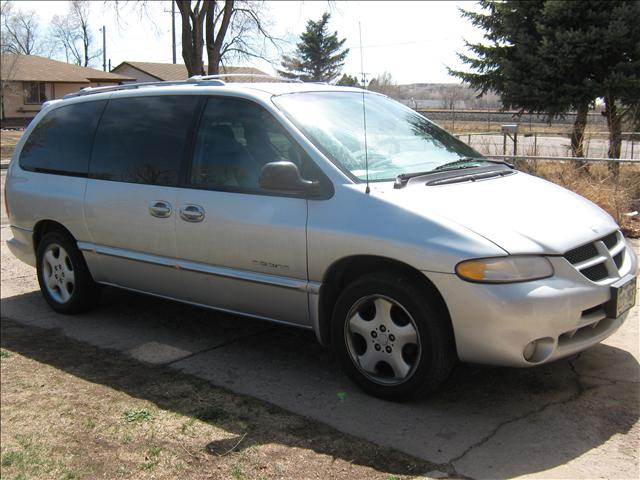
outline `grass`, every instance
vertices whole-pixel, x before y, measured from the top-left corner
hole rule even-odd
[[[67,467],[65,463],[52,457],[50,449],[47,445],[37,440],[35,435],[29,435],[17,434],[14,436],[15,444],[13,449],[2,453],[0,463],[2,472],[12,471],[15,479],[23,479],[53,477],[67,480],[71,480],[77,478],[76,474]]]
[[[285,478],[308,479],[322,478],[345,479],[358,478],[379,479],[419,477],[438,467],[393,450],[378,446],[336,431],[330,427],[285,411],[275,406],[214,387],[205,381],[165,367],[143,364],[115,351],[107,351],[67,338],[56,332],[24,325],[2,318],[0,335],[3,351],[9,353],[10,361],[1,361],[0,474],[1,479],[75,479],[111,478],[118,479],[230,478],[247,480]]]

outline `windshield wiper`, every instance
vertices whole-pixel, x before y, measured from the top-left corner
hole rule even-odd
[[[467,168],[466,165],[473,164],[477,164],[482,162],[487,163],[498,164],[505,165],[513,169],[514,165],[504,161],[500,160],[495,160],[483,158],[468,157],[464,157],[457,160],[436,167],[433,171],[440,171],[459,168]]]
[[[505,165],[513,169],[514,165],[504,161],[481,158],[468,157],[464,157],[459,159],[439,166],[434,169],[427,171],[407,173],[401,174],[397,176],[393,187],[397,189],[405,187],[410,179],[418,177],[442,172],[448,170],[453,170],[467,168],[465,165],[472,164],[477,164],[482,162],[496,164]],[[476,165],[468,165],[470,167]]]

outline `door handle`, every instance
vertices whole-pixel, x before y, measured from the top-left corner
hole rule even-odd
[[[160,218],[166,218],[170,216],[172,211],[171,204],[165,201],[154,201],[149,203],[149,211],[151,215]]]
[[[180,207],[180,217],[184,220],[190,222],[200,222],[204,219],[205,215],[205,211],[201,206],[190,204]]]

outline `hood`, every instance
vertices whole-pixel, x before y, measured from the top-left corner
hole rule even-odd
[[[375,190],[385,200],[425,217],[437,215],[463,226],[493,242],[511,254],[561,254],[575,247],[602,237],[619,228],[611,216],[587,199],[545,180],[519,172],[510,175],[471,182],[426,186],[426,181],[413,182],[400,189],[394,189],[392,185],[387,183],[376,185]]]

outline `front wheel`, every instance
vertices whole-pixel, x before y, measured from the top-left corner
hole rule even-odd
[[[434,390],[447,378],[456,360],[455,350],[449,320],[433,304],[427,292],[402,275],[377,273],[364,276],[349,285],[340,296],[335,307],[332,320],[332,334],[333,344],[345,372],[364,390],[371,394],[382,398],[401,400],[417,394]]]
[[[88,310],[97,303],[99,296],[99,290],[90,273],[83,257],[73,239],[61,232],[48,232],[39,243],[37,251],[37,275],[40,288],[43,295],[48,304],[58,313],[69,314],[79,313]]]

